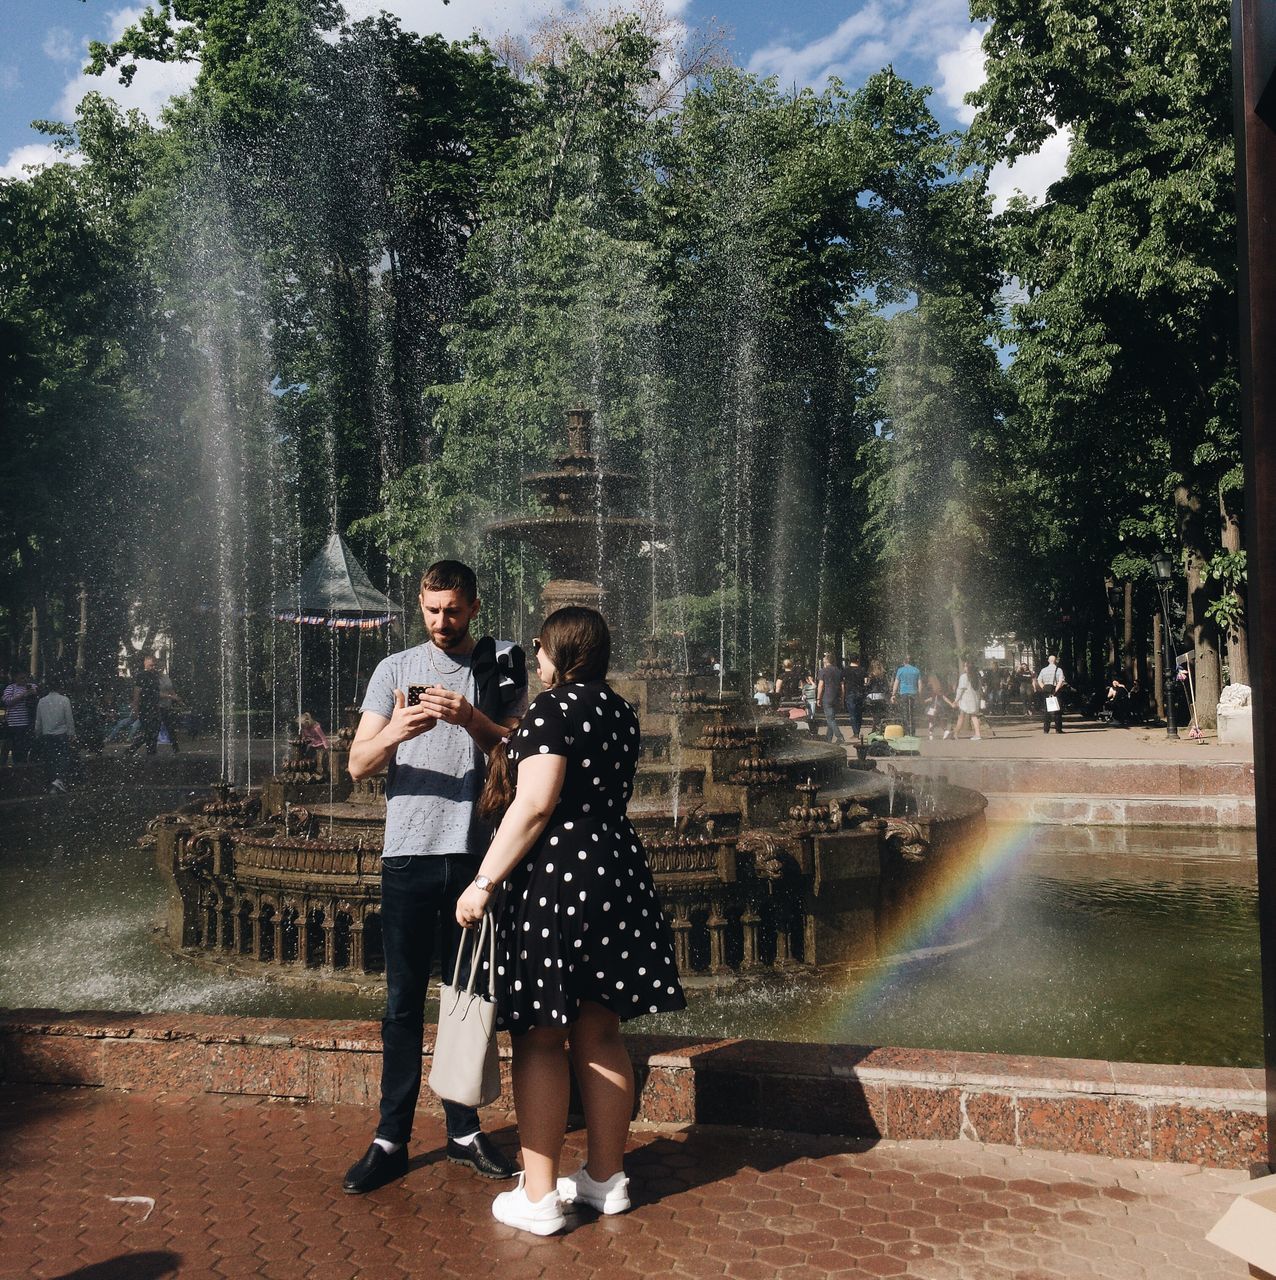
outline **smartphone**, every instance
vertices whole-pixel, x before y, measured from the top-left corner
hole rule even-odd
[[[418,685],[413,685],[409,685],[406,694],[406,706],[411,707],[419,705],[421,701],[422,696],[430,686]]]

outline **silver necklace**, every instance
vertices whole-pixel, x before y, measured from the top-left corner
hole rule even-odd
[[[431,664],[436,673],[440,675],[450,675],[460,671],[465,664],[459,663],[450,670],[445,670],[439,667],[435,659],[435,652],[437,647],[432,641],[428,648],[428,652]]]

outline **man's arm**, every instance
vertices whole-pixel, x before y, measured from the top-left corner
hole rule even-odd
[[[411,739],[433,728],[437,722],[437,717],[422,705],[407,707],[404,691],[396,689],[394,693],[394,707],[390,719],[373,712],[363,712],[349,755],[348,771],[353,779],[357,781],[379,772],[385,768],[400,743]]]
[[[435,718],[451,724],[458,725],[466,730],[480,750],[487,754],[508,735],[509,730],[517,725],[517,720],[498,722],[492,720],[476,706],[461,694],[439,687],[432,687],[425,690],[421,696],[421,706],[428,709]]]
[[[821,678],[817,683],[817,702],[823,703],[824,697],[824,682]]]

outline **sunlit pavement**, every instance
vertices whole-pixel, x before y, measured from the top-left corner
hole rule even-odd
[[[421,1276],[464,1277],[726,1277],[753,1280],[904,1276],[944,1280],[1118,1280],[1243,1277],[1247,1268],[1202,1239],[1244,1177],[1235,1172],[957,1143],[882,1141],[870,1147],[835,1139],[711,1128],[637,1132],[628,1159],[636,1207],[626,1215],[606,1219],[584,1210],[557,1236],[540,1240],[495,1223],[489,1212],[494,1185],[442,1160],[440,1124],[420,1117],[409,1176],[366,1197],[341,1193],[340,1177],[369,1141],[373,1116],[353,1107],[303,1106],[220,1096],[150,1096],[105,1090],[0,1088],[0,1120],[6,1157],[0,1179],[0,1276],[97,1280],[142,1280],[162,1276],[307,1280]],[[510,1150],[515,1131],[506,1117],[487,1124]],[[569,1137],[568,1166],[580,1158],[581,1134]]]
[[[995,719],[978,742],[966,736],[959,740],[927,739],[923,728],[920,744],[922,757],[961,758],[972,756],[991,758],[1082,760],[1104,759],[1169,760],[1184,762],[1250,762],[1254,755],[1249,745],[1220,745],[1212,731],[1201,740],[1190,739],[1182,728],[1178,739],[1169,739],[1164,728],[1133,727],[1124,729],[1072,716],[1065,717],[1063,735],[1043,733],[1040,720]],[[842,722],[842,731],[849,739],[849,727]]]

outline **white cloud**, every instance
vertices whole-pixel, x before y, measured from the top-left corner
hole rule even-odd
[[[397,17],[405,29],[423,34],[436,32],[451,40],[463,40],[475,31],[489,38],[503,35],[526,36],[545,18],[565,7],[574,12],[620,10],[626,7],[615,0],[569,0],[565,6],[550,0],[456,0],[445,6],[441,0],[343,0],[351,21],[373,16],[383,10]],[[686,10],[691,0],[665,0],[665,12],[672,19]]]
[[[797,85],[819,87],[830,74],[852,80],[908,57],[932,62],[958,45],[971,28],[966,0],[868,0],[841,22],[832,32],[796,46],[777,42],[757,50],[748,61],[748,70],[776,78],[782,87]]]
[[[161,109],[169,99],[190,89],[198,73],[198,65],[194,63],[165,63],[141,62],[130,86],[120,84],[115,72],[109,69],[101,76],[85,76],[78,73],[67,82],[54,108],[54,117],[66,122],[73,121],[78,103],[90,92],[99,92],[113,99],[124,109],[140,109],[152,122],[157,120]],[[105,39],[109,42],[115,40],[142,15],[145,5],[113,10],[107,15],[109,26]],[[87,61],[87,47],[82,50],[83,61]]]
[[[1020,192],[1035,203],[1040,202],[1051,184],[1064,176],[1071,143],[1071,131],[1065,128],[1054,133],[1035,154],[1022,157],[1012,165],[1001,163],[994,167],[989,176],[989,191],[993,198],[994,213],[1002,211],[1012,196]]]
[[[961,123],[968,125],[974,120],[975,109],[964,101],[966,95],[980,87],[985,79],[984,58],[982,47],[983,29],[971,28],[962,37],[957,46],[940,55],[935,62],[939,73],[938,94]]]
[[[32,167],[42,168],[58,162],[77,164],[82,163],[82,157],[75,152],[68,156],[60,154],[53,145],[46,143],[25,144],[13,149],[0,168],[0,178],[25,180],[33,176],[28,170]]]
[[[543,19],[562,7],[554,0],[455,0],[447,6],[440,0],[344,0],[349,20],[356,21],[385,11],[397,16],[405,29],[423,34],[437,32],[449,39],[465,39],[475,30],[491,38],[509,34],[517,37],[529,35]],[[77,75],[66,84],[53,111],[56,118],[72,121],[79,103],[87,92],[99,91],[112,98],[124,109],[139,108],[154,122],[167,100],[190,89],[198,74],[198,64],[163,64],[141,62],[130,86],[122,86],[111,71],[98,78]],[[146,6],[136,5],[109,12],[106,41],[115,40],[138,19]],[[616,0],[568,0],[568,9],[576,12],[620,10],[625,7]],[[669,19],[677,19],[687,8],[691,0],[665,0],[664,9]],[[75,50],[75,57],[87,59],[87,49]]]
[[[41,47],[46,57],[56,62],[79,61],[81,52],[81,44],[67,27],[50,27],[46,32]]]
[[[21,74],[15,65],[7,63],[0,66],[0,92],[8,93],[17,91],[22,85]]]

